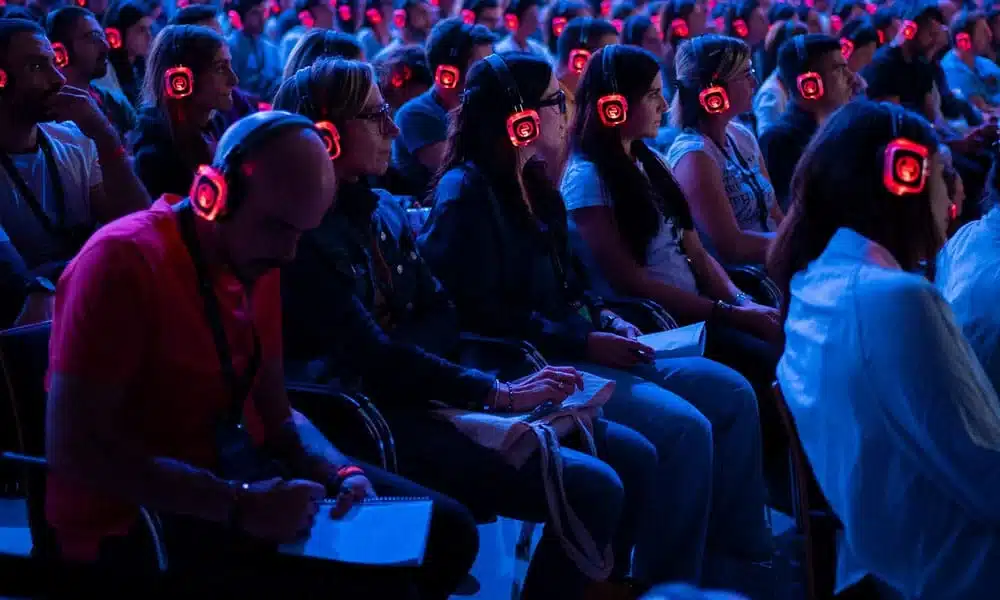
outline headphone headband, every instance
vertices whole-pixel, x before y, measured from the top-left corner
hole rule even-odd
[[[504,59],[499,54],[491,54],[484,59],[497,76],[501,84],[505,89],[509,99],[514,103],[515,110],[520,111],[524,109],[524,103],[515,79]]]
[[[228,174],[228,170],[238,165],[250,153],[265,142],[283,132],[292,129],[303,129],[314,130],[314,123],[304,116],[278,110],[253,113],[236,122],[227,133],[238,134],[233,130],[239,127],[241,123],[252,119],[252,124],[244,126],[248,128],[234,142],[213,160],[213,167],[222,170]],[[220,141],[220,145],[227,141],[225,133]]]

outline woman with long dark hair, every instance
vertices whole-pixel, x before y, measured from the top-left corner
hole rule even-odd
[[[641,510],[626,516],[625,530],[636,531],[633,574],[642,581],[699,580],[707,541],[725,538],[746,557],[761,559],[769,554],[770,542],[763,516],[759,429],[755,396],[749,383],[735,372],[703,359],[655,359],[649,348],[635,340],[639,330],[607,308],[586,283],[570,248],[565,204],[554,183],[565,152],[565,98],[548,62],[518,53],[492,56],[474,65],[467,75],[466,94],[452,124],[445,161],[434,189],[434,206],[420,242],[425,257],[455,301],[463,329],[535,343],[550,361],[569,364],[617,382],[616,392],[604,408],[605,417],[637,430],[655,445],[659,457],[656,479]]]
[[[843,525],[845,542],[838,551],[838,575],[849,582],[871,573],[906,598],[991,598],[1000,583],[1000,516],[996,502],[1000,474],[1000,401],[944,300],[934,286],[935,258],[944,243],[950,207],[936,136],[927,121],[894,105],[855,101],[838,110],[824,124],[797,165],[792,206],[769,255],[769,271],[786,291],[785,351],[778,368],[778,380],[820,487]]]
[[[97,82],[107,87],[121,91],[135,107],[139,106],[141,89],[145,70],[145,62],[153,40],[152,30],[153,19],[145,5],[137,0],[115,0],[104,15],[103,24],[109,41],[109,60],[110,68],[105,76]]]
[[[166,193],[186,196],[198,165],[211,163],[216,143],[228,125],[220,112],[230,110],[233,104],[232,93],[239,81],[232,69],[231,57],[225,40],[210,28],[188,25],[166,27],[157,38],[151,53],[143,87],[138,127],[129,137],[135,159],[134,168],[153,198]]]

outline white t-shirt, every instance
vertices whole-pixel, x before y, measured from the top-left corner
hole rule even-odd
[[[66,228],[98,226],[90,207],[90,189],[102,183],[102,175],[95,144],[72,122],[39,124],[40,134],[44,132],[49,141],[65,195],[65,213],[61,221]],[[11,242],[29,268],[65,257],[66,253],[77,249],[67,249],[67,240],[47,231],[18,190],[5,169],[0,169],[0,242]],[[60,223],[60,217],[57,213],[57,202],[45,155],[40,146],[34,152],[8,155],[23,180],[34,193],[43,210],[53,223]]]
[[[698,293],[695,277],[681,246],[683,232],[674,217],[665,218],[661,214],[661,222],[659,230],[647,248],[645,269],[650,275],[658,280],[692,293]],[[593,206],[613,207],[613,201],[607,193],[595,165],[591,162],[577,155],[572,155],[568,162],[561,181],[561,192],[568,211]],[[584,248],[581,253],[591,275],[599,275],[599,270],[588,249]],[[576,235],[571,219],[571,235]]]
[[[694,129],[685,129],[675,139],[666,157],[672,170],[686,154],[693,152],[707,153],[722,171],[724,188],[740,229],[746,231],[773,232],[778,228],[769,212],[776,202],[774,188],[762,172],[763,157],[756,139],[746,127],[731,121],[727,128],[726,154],[709,138]],[[698,228],[706,247],[712,254],[717,255],[708,235]],[[763,195],[764,205],[763,210],[757,197]]]

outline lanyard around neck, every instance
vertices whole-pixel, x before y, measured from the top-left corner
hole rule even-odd
[[[46,165],[47,174],[52,187],[56,219],[54,223],[46,213],[42,205],[35,193],[21,175],[14,164],[12,158],[6,153],[0,153],[0,161],[8,177],[16,188],[19,195],[25,202],[47,233],[54,236],[63,237],[69,234],[66,224],[66,204],[65,189],[58,170],[58,165],[54,157],[50,141],[40,126],[37,130],[37,142],[43,154]]]

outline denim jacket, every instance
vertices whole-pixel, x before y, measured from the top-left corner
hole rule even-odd
[[[449,171],[441,178],[434,192],[433,208],[419,241],[423,255],[456,303],[462,329],[487,335],[527,340],[551,358],[579,359],[585,356],[587,336],[596,330],[595,319],[599,317],[600,300],[590,294],[565,235],[566,223],[538,227],[530,221],[526,210],[519,210],[520,200],[500,200],[494,184],[475,166],[468,163]]]
[[[394,197],[382,190],[373,190],[362,184],[342,184],[336,208],[327,214],[318,228],[303,235],[295,261],[284,269],[282,279],[286,348],[290,373],[308,363],[306,379],[324,381],[337,378],[347,385],[357,385],[377,401],[437,400],[465,408],[481,406],[494,382],[492,376],[450,363],[439,356],[454,356],[458,343],[457,317],[448,299],[420,257],[404,212]]]

